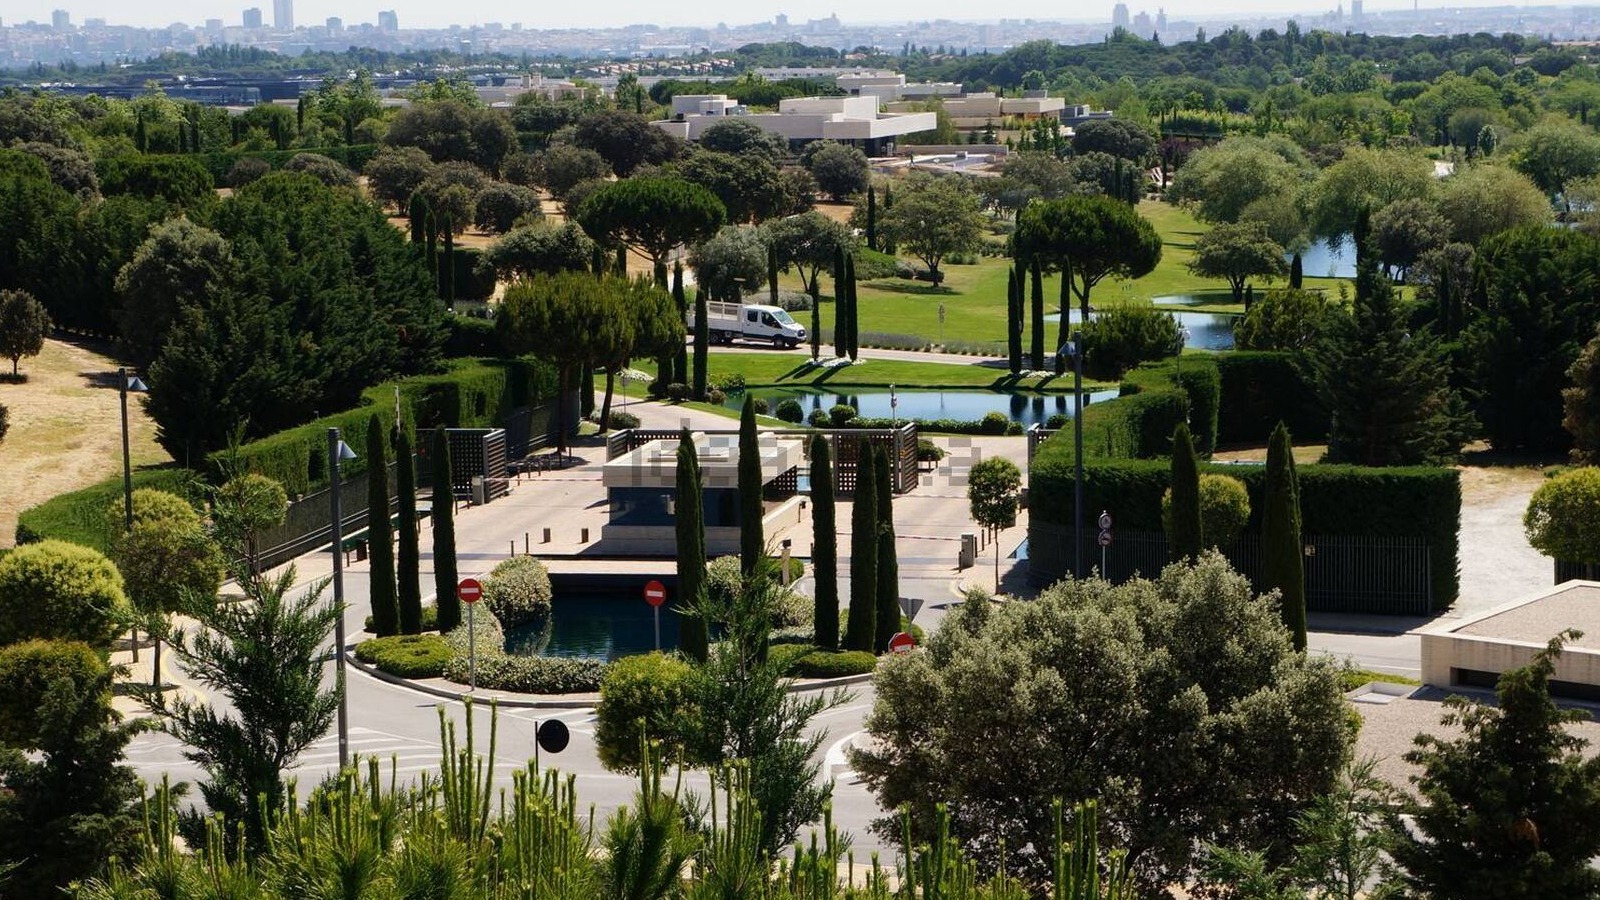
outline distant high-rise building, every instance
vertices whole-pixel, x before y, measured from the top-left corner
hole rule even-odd
[[[343,29],[342,19],[338,17],[328,17],[325,21],[325,27],[331,33],[340,33]]]
[[[273,4],[274,12],[274,29],[281,32],[293,31],[295,27],[293,9],[293,0],[274,0]]]
[[[774,21],[774,26],[779,29],[786,29],[789,25],[789,17],[785,14],[780,13],[775,16]]]
[[[1363,0],[1352,0],[1351,7],[1351,18],[1353,22],[1360,22],[1363,17]]]
[[[1113,10],[1113,27],[1128,28],[1130,24],[1130,16],[1128,6],[1124,3],[1115,3]]]
[[[1164,8],[1160,8],[1156,17],[1156,21],[1155,25],[1157,33],[1166,33],[1168,24],[1167,17]]]
[[[389,32],[394,32],[398,31],[398,20],[397,13],[393,10],[380,10],[378,13],[378,27],[380,31]]]
[[[58,31],[71,30],[71,25],[70,16],[69,11],[58,9],[53,11],[51,16],[53,28]]]
[[[262,10],[258,7],[247,8],[243,11],[242,22],[243,27],[247,29],[259,29],[263,27],[263,17]]]
[[[1142,11],[1133,17],[1133,21],[1132,30],[1138,35],[1145,38],[1153,32],[1153,21],[1150,15],[1146,11]]]
[[[205,30],[209,32],[215,32],[220,31],[224,28],[223,20],[215,18],[209,18],[205,20]]]

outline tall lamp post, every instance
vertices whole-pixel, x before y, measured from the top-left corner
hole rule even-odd
[[[358,458],[350,447],[341,440],[339,427],[331,427],[327,429],[330,481],[332,578],[334,604],[338,612],[335,622],[336,654],[336,683],[339,696],[337,720],[339,760],[341,769],[348,765],[348,729],[345,663],[345,617],[342,574],[343,561],[342,540],[341,462]]]
[[[1081,558],[1082,554],[1083,488],[1084,481],[1083,466],[1083,439],[1082,422],[1083,416],[1081,331],[1075,331],[1068,343],[1062,345],[1057,355],[1071,359],[1074,375],[1074,418],[1075,475],[1073,536],[1074,542],[1074,578],[1082,577]]]
[[[122,448],[124,484],[124,523],[125,533],[132,531],[133,518],[129,422],[128,415],[128,393],[145,393],[149,388],[136,376],[131,376],[125,367],[118,367],[118,384],[120,403]],[[131,646],[133,661],[138,662],[138,629],[136,624],[132,630]]]

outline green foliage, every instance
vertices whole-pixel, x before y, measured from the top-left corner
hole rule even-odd
[[[106,517],[105,510],[123,497],[124,485],[120,475],[81,490],[59,495],[20,513],[16,533],[17,544],[25,544],[50,539],[63,540],[109,554],[115,529]],[[201,495],[195,474],[184,469],[164,468],[132,471],[132,483],[135,489],[149,488],[179,494],[194,501],[200,499]],[[120,529],[120,518],[115,525]]]
[[[1281,422],[1272,434],[1268,453],[1264,507],[1262,516],[1263,554],[1262,583],[1266,588],[1279,591],[1281,609],[1285,624],[1293,636],[1296,650],[1304,650],[1307,644],[1306,597],[1299,481],[1288,430]]]
[[[173,205],[196,211],[207,210],[215,201],[213,175],[199,161],[190,156],[170,155],[122,155],[96,161],[96,170],[104,196],[127,194],[148,198],[160,198]]]
[[[1178,327],[1173,316],[1154,307],[1140,304],[1118,303],[1100,310],[1081,330],[1085,375],[1100,380],[1117,380],[1127,371],[1142,362],[1162,359],[1173,354],[1178,346]]]
[[[476,683],[479,689],[498,690],[535,694],[561,694],[598,691],[607,664],[597,660],[587,659],[511,655],[504,652],[504,635],[499,624],[487,610],[480,609],[474,612],[478,634],[476,641],[477,656]],[[455,652],[444,668],[443,677],[459,684],[469,684],[468,625],[462,625],[446,637]]]
[[[826,679],[846,677],[871,673],[877,667],[877,658],[873,653],[858,651],[830,651],[819,649],[812,649],[789,662],[787,673],[800,678]]]
[[[924,263],[938,282],[939,265],[947,256],[974,250],[980,241],[982,222],[976,195],[963,179],[936,178],[914,175],[906,179],[901,191],[897,192],[893,206],[886,209],[880,217],[879,229],[884,239]]]
[[[595,711],[595,746],[602,764],[612,771],[637,772],[641,766],[641,734],[656,746],[650,758],[674,764],[682,759],[685,736],[692,732],[696,715],[688,695],[693,666],[677,658],[659,653],[624,656],[608,666],[600,684],[600,701]]]
[[[404,634],[369,639],[356,644],[355,658],[389,674],[406,678],[435,678],[441,676],[445,665],[454,654],[449,644],[439,634]]]
[[[532,556],[515,556],[499,562],[482,581],[483,591],[482,603],[503,626],[515,628],[527,623],[546,620],[550,615],[553,591],[548,573],[544,565]]]
[[[82,641],[102,650],[108,649],[114,636],[129,624],[132,612],[125,595],[123,578],[108,558],[93,550],[56,539],[20,546],[0,560],[0,646],[38,638]]]
[[[1584,467],[1569,470],[1546,481],[1537,488],[1530,500],[1524,515],[1524,525],[1529,543],[1540,552],[1559,561],[1590,563],[1600,562],[1600,469]]]
[[[801,162],[816,180],[819,189],[830,196],[836,202],[844,202],[854,195],[866,191],[869,186],[870,172],[867,158],[861,150],[836,141],[814,141],[806,146],[801,152]]]
[[[1052,867],[1035,848],[1052,847],[1055,828],[1050,797],[1098,795],[1101,833],[1120,835],[1136,882],[1152,894],[1188,877],[1200,861],[1199,840],[1260,849],[1282,848],[1291,822],[1311,798],[1332,788],[1353,736],[1333,665],[1295,654],[1278,616],[1218,554],[1205,554],[1195,566],[1169,565],[1155,581],[1138,579],[1116,587],[1099,580],[1064,581],[1030,603],[1004,605],[973,627],[941,627],[923,651],[883,662],[875,679],[877,699],[865,726],[872,740],[851,753],[851,762],[885,808],[909,804],[912,843],[931,838],[937,801],[949,803],[951,828],[964,847],[1007,845],[1006,869],[1042,880]],[[991,735],[1037,721],[1075,722],[1074,727],[1035,732],[1038,741],[995,741]],[[1139,779],[1138,791],[1117,790],[1121,778]],[[881,834],[894,835],[896,822],[877,822]]]
[[[1190,356],[1176,374],[1176,380],[1188,399],[1190,411],[1189,418],[1197,452],[1202,457],[1209,457],[1217,447],[1222,401],[1222,386],[1217,360],[1224,357],[1209,355]]]
[[[57,683],[63,680],[74,697],[101,689],[108,673],[99,651],[80,641],[29,639],[0,648],[0,684],[5,686],[0,693],[0,745],[27,750],[40,750],[47,741],[46,736],[55,725],[44,718],[45,702],[50,692],[62,689]]]
[[[1169,552],[1173,561],[1182,562],[1196,559],[1207,545],[1201,510],[1198,464],[1189,430],[1186,424],[1180,423],[1174,431],[1171,461],[1170,487],[1164,496],[1163,511],[1170,524],[1167,534]]]
[[[863,438],[856,447],[856,486],[852,500],[851,531],[850,595],[843,648],[849,650],[871,652],[875,650],[877,568],[878,564],[877,509],[876,466],[871,464],[872,454],[871,444]]]
[[[222,151],[193,154],[188,158],[196,160],[206,169],[215,184],[239,187],[230,182],[228,176],[240,163],[257,162],[264,164],[268,171],[283,169],[290,160],[305,152],[312,152],[328,158],[352,171],[364,171],[377,156],[387,151],[374,144],[356,144],[348,146],[333,146],[288,150],[268,150]],[[378,194],[380,200],[395,202],[393,198]],[[409,192],[398,199],[400,203],[409,197]]]
[[[1193,259],[1188,264],[1189,271],[1200,277],[1226,279],[1232,289],[1235,302],[1242,302],[1246,285],[1253,277],[1268,280],[1289,274],[1283,248],[1269,236],[1264,225],[1256,221],[1243,221],[1236,223],[1222,223],[1195,240]]]
[[[388,434],[376,412],[368,419],[366,434],[366,451],[363,456],[367,462],[368,512],[367,539],[370,553],[369,594],[376,634],[382,638],[400,633],[398,587],[390,509],[391,492],[388,487]]]
[[[742,571],[747,577],[755,572],[765,553],[765,541],[763,536],[764,498],[765,483],[762,474],[759,440],[755,417],[755,398],[747,397],[740,413],[737,467],[737,485],[739,496],[740,558]]]
[[[837,650],[839,637],[839,605],[837,574],[838,541],[836,499],[830,444],[825,435],[817,434],[812,437],[809,450],[813,530],[814,615],[814,643],[825,650]]]
[[[125,505],[118,502],[106,511],[114,536],[111,556],[123,576],[126,592],[135,611],[152,622],[151,632],[163,632],[167,614],[180,611],[197,597],[204,601],[216,595],[224,573],[224,559],[199,514],[186,500],[175,494],[143,488],[132,493],[132,528],[124,530]],[[160,643],[158,639],[152,680],[160,678]]]
[[[428,623],[430,609],[423,609],[422,629],[436,628],[442,633],[447,633],[459,625],[461,618],[461,603],[457,595],[458,569],[454,517],[453,467],[448,434],[444,426],[440,424],[433,433],[431,460],[431,508],[433,543],[433,560],[435,587],[434,624]]]
[[[586,271],[595,250],[594,241],[574,222],[559,224],[542,221],[513,228],[488,247],[484,259],[502,278],[530,277],[540,273],[552,275],[564,271]]]
[[[12,378],[17,378],[19,374],[19,360],[25,356],[36,356],[42,351],[45,339],[51,331],[52,321],[44,305],[26,291],[12,290],[0,290],[0,356],[12,360]]]
[[[495,234],[503,234],[512,230],[520,220],[530,216],[538,218],[541,214],[538,195],[529,188],[505,183],[494,183],[481,190],[474,199],[474,212],[473,221],[481,230]]]
[[[1270,351],[1299,351],[1312,348],[1322,333],[1334,307],[1332,301],[1321,293],[1290,288],[1268,291],[1251,305],[1244,318],[1238,321],[1234,329],[1236,345],[1239,350]]]
[[[398,533],[398,544],[396,560],[397,600],[400,630],[402,634],[414,635],[421,632],[420,556],[415,465],[409,434],[405,428],[399,428],[395,437],[396,481]]]
[[[164,348],[174,321],[182,307],[202,304],[222,287],[235,264],[229,244],[218,233],[181,217],[155,226],[117,275],[115,286],[120,308],[120,338],[134,365],[147,367]]]
[[[1592,895],[1600,890],[1600,876],[1589,862],[1600,849],[1600,833],[1587,825],[1600,819],[1600,763],[1583,753],[1588,743],[1565,729],[1583,713],[1560,708],[1550,697],[1550,682],[1565,641],[1577,636],[1572,630],[1554,638],[1528,665],[1502,673],[1497,689],[1498,705],[1492,706],[1457,697],[1448,698],[1444,723],[1461,727],[1462,735],[1447,739],[1422,734],[1405,759],[1423,771],[1415,780],[1416,794],[1407,796],[1387,820],[1390,849],[1406,890],[1431,896],[1494,896],[1524,898]]]
[[[713,235],[724,223],[727,215],[722,203],[709,190],[678,178],[666,176],[649,176],[608,183],[582,201],[577,218],[584,231],[600,240],[625,244],[650,259],[663,277],[666,258],[676,246],[693,245]]]
[[[875,598],[876,602],[876,620],[873,650],[880,653],[886,651],[890,640],[900,629],[901,616],[899,573],[893,514],[894,486],[892,482],[889,449],[874,446],[872,462],[875,472],[876,503],[878,538]]]
[[[1222,382],[1217,422],[1217,441],[1221,445],[1259,443],[1267,440],[1276,424],[1281,421],[1305,441],[1316,442],[1326,435],[1328,416],[1307,379],[1300,356],[1284,352],[1234,352],[1215,356],[1214,364]]]
[[[1082,308],[1087,313],[1091,290],[1107,276],[1130,280],[1150,273],[1161,260],[1162,243],[1153,226],[1126,203],[1104,196],[1074,195],[1062,199],[1030,203],[1019,216],[1014,241],[1018,257],[1069,273],[1068,286]],[[1063,308],[1063,329],[1067,325]]]
[[[708,623],[695,614],[706,591],[707,567],[705,544],[703,499],[703,482],[698,461],[698,453],[691,434],[686,427],[680,434],[676,462],[676,515],[674,520],[679,597],[683,598],[679,611],[679,648],[690,660],[705,661],[709,640]]]
[[[1243,482],[1229,476],[1212,473],[1199,475],[1198,493],[1201,530],[1206,548],[1226,548],[1242,533],[1251,513],[1248,493]],[[1172,512],[1172,491],[1169,487],[1162,497],[1162,521],[1164,530],[1170,537],[1173,529]]]

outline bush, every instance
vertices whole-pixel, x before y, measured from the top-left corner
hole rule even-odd
[[[443,351],[445,356],[452,359],[497,356],[502,352],[493,320],[455,314],[446,317],[447,335]]]
[[[836,678],[871,673],[876,667],[877,659],[872,653],[863,651],[828,651],[815,649],[810,652],[800,656],[790,664],[788,671],[793,676],[803,678]]]
[[[805,413],[801,403],[795,398],[786,398],[777,405],[775,416],[781,420],[798,424],[804,420]]]
[[[356,644],[355,655],[357,659],[391,675],[407,678],[429,678],[441,676],[447,662],[455,655],[448,642],[439,634],[420,634],[416,635],[396,635],[369,639]]]
[[[640,729],[660,747],[656,758],[670,765],[681,761],[679,751],[697,717],[691,705],[689,683],[694,668],[678,657],[655,653],[623,657],[608,666],[599,687],[601,697],[595,711],[594,739],[599,759],[608,770],[636,773],[640,762]]]
[[[283,165],[285,171],[300,172],[311,176],[331,187],[354,187],[357,183],[356,174],[342,164],[323,154],[310,152],[299,152]]]
[[[1197,453],[1204,457],[1209,457],[1215,449],[1218,435],[1220,406],[1220,377],[1215,363],[1211,357],[1191,357],[1181,368],[1179,375],[1180,385],[1188,399],[1190,423]]]
[[[69,679],[74,687],[72,697],[82,697],[99,688],[99,682],[108,674],[99,652],[84,642],[33,639],[0,648],[0,684],[5,686],[0,693],[0,745],[30,750],[39,748],[40,728],[46,725],[38,714],[45,705],[46,695],[60,679]]]
[[[1007,436],[1020,436],[1024,434],[1024,429],[1021,423],[1012,421],[1008,424],[1004,433]]]
[[[785,587],[779,581],[781,558],[768,557],[773,580],[773,616],[771,625],[776,628],[795,628],[811,625],[815,609],[812,600],[793,589],[792,584],[804,575],[803,561],[791,557],[789,564],[791,587]],[[711,601],[722,608],[731,608],[742,583],[741,561],[737,555],[727,555],[711,559],[707,565],[706,591]]]
[[[527,623],[541,621],[549,617],[553,592],[548,573],[542,563],[530,556],[515,556],[501,562],[483,580],[482,601],[504,627],[514,628]]]
[[[917,461],[922,462],[939,462],[947,455],[945,450],[928,439],[919,437],[917,447]]]
[[[272,166],[262,159],[254,157],[242,157],[236,161],[228,171],[224,180],[227,185],[236,190],[244,187],[272,172]]]
[[[857,282],[898,277],[902,264],[895,256],[863,247],[855,248],[853,260]]]
[[[750,401],[754,406],[755,413],[759,415],[767,415],[770,409],[768,401],[765,398],[757,397]]]
[[[857,417],[857,410],[852,406],[845,404],[836,404],[829,409],[827,414],[829,420],[834,426],[842,427],[848,424]]]
[[[1326,437],[1330,416],[1320,401],[1312,383],[1305,375],[1298,355],[1284,352],[1236,352],[1218,354],[1214,359],[1220,382],[1217,441],[1220,445],[1266,442],[1278,421],[1285,422],[1295,440],[1301,443],[1318,442]]]
[[[1208,473],[1199,476],[1200,517],[1205,547],[1226,548],[1239,537],[1250,517],[1251,507],[1247,490],[1243,482],[1231,476]],[[1170,488],[1162,494],[1162,521],[1164,533],[1171,534],[1170,510],[1171,493]]]
[[[1570,470],[1546,481],[1537,488],[1530,500],[1524,516],[1524,525],[1530,545],[1543,554],[1563,562],[1593,564],[1600,563],[1600,468],[1584,467]]]
[[[438,610],[436,605],[422,607],[421,625],[422,631],[436,631],[438,627],[437,620]],[[374,618],[369,614],[364,618],[364,631],[372,632],[374,628]]]
[[[984,434],[1003,435],[1011,422],[1010,418],[1003,413],[995,411],[984,414],[980,421],[980,428]]]
[[[777,306],[789,312],[809,311],[811,307],[811,299],[809,295],[803,292],[785,291],[779,291]]]
[[[1084,373],[1090,377],[1105,380],[1119,379],[1124,372],[1142,362],[1173,356],[1178,346],[1178,327],[1173,316],[1152,306],[1118,303],[1099,311],[1082,329]]]
[[[1071,420],[1070,417],[1063,413],[1054,413],[1048,417],[1044,425],[1045,429],[1050,430],[1059,430],[1068,426]]]
[[[638,416],[632,413],[618,410],[613,410],[610,414],[610,427],[614,429],[631,429],[640,427],[640,420]]]
[[[669,400],[676,403],[681,403],[689,397],[690,389],[688,385],[678,382],[674,382],[666,385],[665,392]]]
[[[490,233],[501,234],[508,232],[525,216],[540,214],[539,196],[527,187],[504,183],[491,183],[478,192],[474,201],[474,223],[482,230]]]
[[[706,402],[719,406],[726,404],[727,397],[724,391],[716,388],[711,388],[707,390],[706,398]]]
[[[792,666],[795,661],[818,649],[815,645],[810,643],[811,636],[808,631],[804,638],[791,641],[773,641],[768,651],[768,661],[785,674],[792,674]]]
[[[60,540],[48,540],[19,547],[0,561],[0,646],[33,639],[81,641],[97,649],[108,649],[113,639],[132,619],[132,610],[124,593],[122,576],[108,558],[93,550]]]
[[[807,423],[812,427],[820,428],[829,426],[832,422],[828,411],[825,411],[819,408],[812,410],[807,419]]]
[[[109,505],[122,502],[124,490],[122,478],[118,476],[77,491],[59,495],[20,513],[14,539],[18,545],[33,543],[49,539],[58,539],[110,554],[113,527],[104,514]],[[183,469],[170,468],[154,470],[137,470],[132,473],[133,489],[152,488],[179,494],[192,502],[202,499],[203,493],[197,473]],[[322,455],[326,455],[325,436]]]
[[[724,391],[726,393],[734,393],[743,391],[746,387],[746,379],[742,373],[712,373],[708,379],[708,386]]]
[[[476,685],[480,689],[539,694],[562,694],[598,691],[607,664],[597,660],[530,656],[515,656],[503,653],[482,653],[481,644],[477,662]],[[469,659],[458,654],[446,664],[443,675],[447,680],[464,684],[469,682]]]

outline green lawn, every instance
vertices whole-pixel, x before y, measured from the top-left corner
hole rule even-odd
[[[1071,392],[1072,377],[1016,378],[1003,369],[974,362],[969,364],[891,360],[863,360],[851,365],[825,369],[806,365],[810,359],[795,353],[711,351],[708,369],[713,382],[720,376],[741,374],[749,387],[791,386],[864,387],[884,387],[895,385],[910,388],[981,388],[1016,391]],[[1085,389],[1102,389],[1108,385],[1086,381]]]
[[[946,279],[942,286],[896,279],[862,282],[858,290],[864,346],[870,342],[870,333],[910,335],[949,345],[986,345],[999,355],[1005,353],[1007,271],[1011,261],[1003,258],[983,258],[975,265],[945,265]],[[1153,272],[1134,281],[1103,280],[1091,294],[1091,302],[1101,307],[1118,301],[1147,302],[1154,297],[1185,294],[1202,298],[1200,308],[1215,312],[1242,312],[1224,280],[1194,277],[1187,269],[1194,239],[1210,227],[1196,221],[1187,210],[1163,202],[1145,201],[1138,208],[1163,237],[1163,259]],[[1059,278],[1046,275],[1043,288],[1048,312],[1058,311]],[[1337,290],[1339,279],[1306,277],[1305,287]],[[824,296],[822,312],[824,335],[831,332],[833,309],[831,298]],[[792,273],[780,279],[783,289],[801,291],[799,278]],[[1048,324],[1047,349],[1059,344],[1058,325]],[[938,313],[941,302],[947,317],[941,329]],[[808,314],[799,313],[795,317],[809,326]],[[1024,335],[1025,352],[1032,338]],[[823,287],[831,290],[831,283],[824,277]]]

